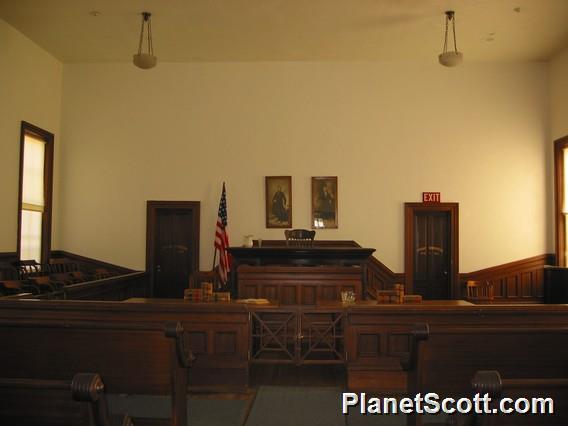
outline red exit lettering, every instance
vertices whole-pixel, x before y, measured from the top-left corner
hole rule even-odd
[[[422,202],[425,203],[440,203],[441,201],[441,193],[439,192],[423,192],[422,195]]]

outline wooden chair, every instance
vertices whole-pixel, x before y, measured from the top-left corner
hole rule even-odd
[[[75,262],[71,262],[66,259],[51,259],[47,267],[48,271],[51,273],[63,273],[75,271],[80,271],[79,265]]]
[[[28,292],[36,294],[40,293],[40,289],[36,286],[25,281],[19,280],[5,280],[0,282],[0,291],[5,295],[11,295],[24,293]]]
[[[96,268],[93,275],[95,280],[99,280],[109,278],[115,275],[110,271],[104,268]]]
[[[92,281],[91,280],[86,274],[81,271],[70,271],[68,273],[74,283],[79,283],[88,281]]]
[[[198,271],[191,274],[189,280],[189,288],[193,288],[196,289],[201,288],[201,284],[205,282],[213,283],[213,289],[219,289],[221,286],[221,280],[216,266],[213,270],[209,271]]]
[[[19,279],[23,280],[28,278],[32,276],[37,276],[44,275],[48,273],[42,266],[42,265],[34,260],[21,260],[14,263],[14,265],[17,269],[19,273]]]
[[[285,230],[286,245],[289,246],[310,247],[313,246],[313,242],[315,237],[316,231],[312,230],[298,229],[293,229],[291,230]]]
[[[40,289],[40,292],[44,293],[45,292],[51,292],[57,289],[59,285],[51,281],[49,276],[41,275],[43,276],[33,276],[28,278],[28,281]]]
[[[483,282],[470,280],[466,282],[466,300],[478,304],[489,303],[493,303],[494,299],[494,291],[493,286],[489,281]]]
[[[27,378],[0,378],[0,417],[4,424],[25,425],[72,425],[113,426],[134,426],[128,415],[109,417],[105,393],[105,387],[100,375],[89,373],[76,373],[71,381]]]

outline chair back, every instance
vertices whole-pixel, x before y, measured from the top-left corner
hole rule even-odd
[[[216,266],[213,270],[209,271],[197,271],[191,274],[189,280],[189,288],[196,289],[201,288],[201,284],[205,282],[212,283],[214,289],[219,290],[222,286],[220,277]]]
[[[292,246],[309,247],[313,246],[313,242],[315,237],[316,231],[312,230],[300,229],[294,229],[290,230],[285,230],[286,246]]]
[[[471,280],[466,282],[467,295],[466,299],[471,302],[476,303],[492,303],[494,299],[493,285],[487,281],[483,282]]]

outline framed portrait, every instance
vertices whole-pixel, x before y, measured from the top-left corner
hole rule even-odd
[[[265,176],[266,205],[266,228],[292,228],[292,180],[291,176]]]
[[[312,177],[311,193],[312,203],[312,229],[319,229],[338,228],[338,182],[337,175],[333,177]]]

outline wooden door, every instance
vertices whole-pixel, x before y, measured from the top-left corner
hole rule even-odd
[[[439,300],[460,298],[458,274],[457,246],[457,203],[442,203],[434,205],[406,203],[406,257],[405,261],[406,273],[406,288],[408,293],[423,295],[423,299],[432,299]]]
[[[199,265],[199,216],[200,206],[199,202],[148,201],[147,210],[147,268],[151,276],[153,297],[164,298],[183,298],[184,289],[188,287],[189,278],[192,273],[198,271]]]
[[[449,273],[451,264],[449,244],[450,218],[448,212],[425,212],[417,212],[414,217],[415,222],[413,247],[414,253],[413,280],[414,293],[422,295],[426,299],[450,299],[450,277]]]

